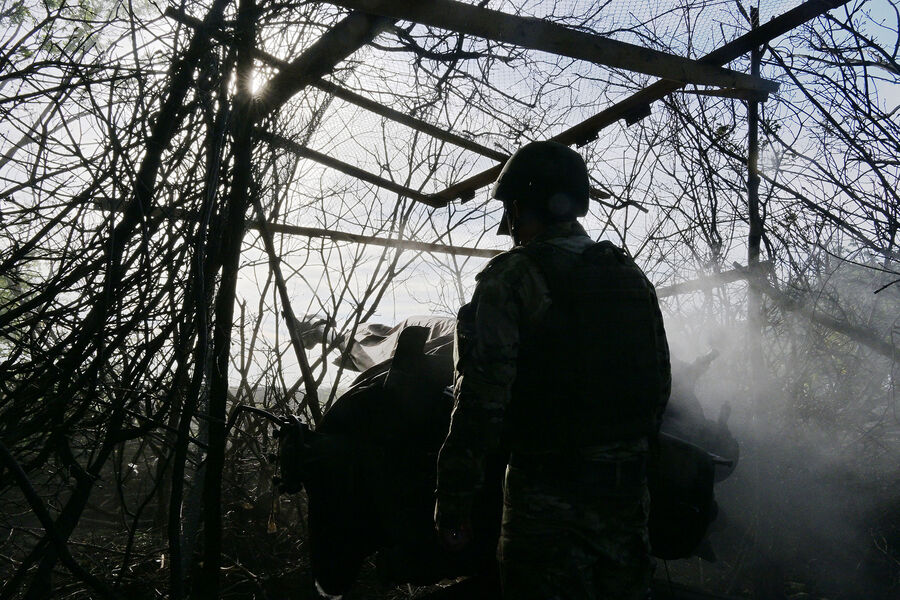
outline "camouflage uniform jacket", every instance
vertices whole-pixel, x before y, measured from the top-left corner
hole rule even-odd
[[[486,457],[499,446],[506,408],[509,404],[516,373],[519,342],[523,335],[537,327],[551,304],[550,294],[544,277],[531,259],[520,252],[508,252],[493,258],[476,278],[477,283],[472,301],[461,309],[457,324],[455,355],[454,407],[449,432],[438,457],[437,507],[435,516],[439,523],[451,526],[470,515],[473,499],[483,482]],[[574,252],[580,252],[595,243],[575,221],[550,225],[533,241],[544,241]],[[668,390],[664,390],[663,405],[668,396]],[[664,360],[668,364],[668,350]]]

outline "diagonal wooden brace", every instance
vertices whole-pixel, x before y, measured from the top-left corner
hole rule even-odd
[[[654,83],[551,138],[554,141],[568,145],[583,145],[595,139],[600,131],[621,119],[626,119],[630,125],[649,113],[652,103],[681,88],[681,84],[663,80]],[[707,54],[700,61],[709,64],[725,64],[747,52],[834,8],[847,4],[848,0],[808,0],[802,4]],[[501,169],[498,165],[462,180],[432,195],[439,197],[448,203],[458,198],[465,202],[474,197],[475,192],[495,180]]]

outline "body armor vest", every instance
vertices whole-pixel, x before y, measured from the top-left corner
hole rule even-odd
[[[511,401],[505,419],[505,444],[515,452],[537,452],[572,449],[647,436],[657,432],[657,415],[661,408],[662,377],[657,333],[658,305],[652,287],[641,270],[625,252],[611,243],[604,241],[590,246],[580,254],[546,243],[534,243],[513,250],[523,253],[537,265],[548,285],[551,304],[540,325],[533,331],[523,333]]]

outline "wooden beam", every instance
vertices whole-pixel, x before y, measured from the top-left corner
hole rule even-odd
[[[309,84],[347,102],[436,138],[504,163],[509,155],[458,135],[374,101],[330,81],[320,79]],[[203,28],[203,22],[173,7],[168,7],[165,12],[166,16],[178,22],[195,29]],[[289,68],[290,63],[259,49],[255,49],[254,57],[264,63],[279,69]],[[210,36],[223,44],[233,45],[234,41],[231,36],[220,30],[211,30]]]
[[[499,250],[447,245],[436,243],[394,238],[387,238],[346,232],[323,228],[306,227],[268,222],[264,224],[271,233],[320,238],[385,247],[400,248],[421,252],[481,258],[492,258],[505,251]],[[195,221],[200,218],[196,212],[175,208],[156,208],[147,217]],[[121,209],[109,201],[96,201],[95,205],[98,210],[122,212]],[[263,224],[258,220],[246,222],[247,229],[262,231]]]
[[[440,207],[446,205],[439,199],[435,198],[364,170],[297,143],[284,137],[258,129],[255,133],[256,138],[304,158],[309,159],[353,177],[390,191],[433,207]]]
[[[257,129],[256,135],[259,140],[264,141],[300,156],[332,168],[352,177],[359,179],[435,208],[446,206],[447,202],[441,197],[425,194],[369,172],[345,162],[309,148],[284,137]],[[603,201],[612,197],[607,192],[592,186],[589,191],[589,197],[611,208],[616,209],[632,206],[646,213],[647,209],[632,201],[616,205]],[[497,171],[502,167],[502,163],[496,167]]]
[[[281,136],[257,129],[256,135],[259,140],[264,141],[300,156],[332,168],[352,177],[362,180],[432,207],[440,208],[448,204],[442,198],[420,192],[369,172],[345,162],[314,150]],[[646,213],[647,209],[634,202],[627,202],[616,205],[602,201],[611,197],[608,193],[592,186],[589,191],[590,197],[614,209],[623,208],[630,205]],[[503,167],[501,162],[497,169]]]
[[[331,29],[322,34],[301,56],[286,65],[257,92],[252,121],[257,124],[282,106],[287,100],[307,86],[317,81],[323,76],[331,72],[336,65],[351,55],[362,46],[367,44],[386,28],[394,23],[395,19],[354,11],[340,21]]]
[[[830,10],[846,3],[850,0],[809,0],[803,4],[771,20],[758,28],[754,29],[704,56],[699,62],[719,65],[726,64],[757,47]],[[678,84],[670,81],[659,81],[637,92],[631,96],[586,120],[554,138],[562,143],[583,145],[595,139],[599,131],[620,119],[627,118],[632,115],[649,114],[649,105],[682,87]]]
[[[768,93],[778,90],[778,83],[671,54],[569,28],[546,20],[517,16],[452,0],[433,0],[414,2],[407,0],[327,0],[347,8],[423,24],[531,49],[588,61],[606,66],[625,69],[680,82],[752,90]]]
[[[292,235],[321,238],[387,247],[407,249],[420,252],[448,254],[452,255],[485,258],[491,258],[505,252],[501,250],[482,249],[467,247],[453,246],[409,240],[386,238],[356,234],[327,229],[296,226],[284,224],[268,224],[269,229],[274,232]],[[250,227],[257,228],[258,224],[254,222]]]
[[[703,57],[700,62],[711,64],[726,64],[749,51],[834,8],[845,4],[850,0],[809,0],[803,4],[722,46]],[[597,138],[598,132],[619,120],[649,113],[650,104],[681,88],[682,84],[664,80],[652,84],[550,139],[568,145],[583,145]],[[493,182],[499,173],[501,167],[493,167],[457,183],[435,194],[448,203],[458,198],[464,201],[472,198],[477,190]]]
[[[469,150],[502,163],[509,158],[508,154],[488,147],[440,128],[424,121],[383,105],[331,82],[324,80],[320,80],[311,85],[333,94],[337,97],[384,117],[446,142]]]

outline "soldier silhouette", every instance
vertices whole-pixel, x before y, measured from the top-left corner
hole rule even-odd
[[[576,151],[555,142],[533,142],[521,148],[508,160],[494,185],[492,196],[505,204],[499,233],[511,235],[516,247],[490,261],[478,277],[472,301],[460,309],[456,328],[454,406],[450,428],[439,455],[435,524],[443,545],[455,550],[467,546],[472,536],[470,516],[473,498],[483,484],[486,456],[499,447],[511,452],[504,483],[504,505],[498,553],[504,599],[513,600],[584,599],[645,599],[652,574],[647,529],[649,505],[646,474],[647,456],[658,431],[671,386],[669,353],[655,289],[628,254],[608,241],[594,242],[576,220],[588,210],[589,178],[585,163]]]

